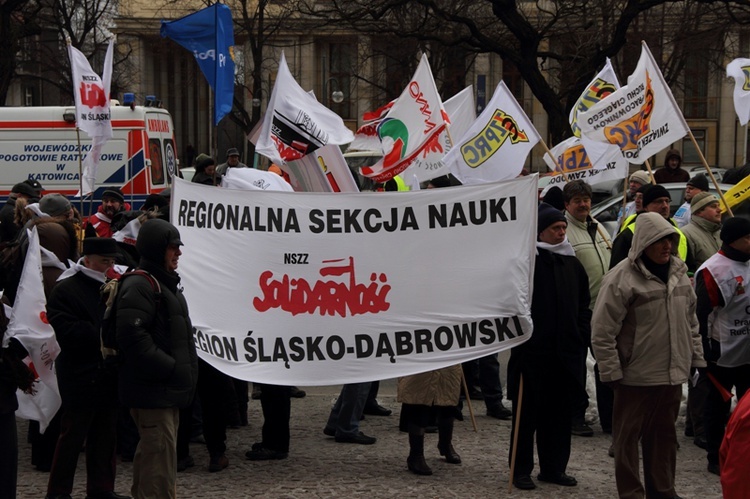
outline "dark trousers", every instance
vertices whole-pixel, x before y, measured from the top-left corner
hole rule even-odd
[[[694,387],[691,381],[688,384],[688,390],[686,420],[685,424],[686,430],[692,429],[695,438],[701,437],[705,438],[704,419],[704,414],[706,401],[710,387],[710,382],[705,373],[699,374],[698,381]]]
[[[600,424],[603,432],[608,433],[612,433],[612,422],[614,398],[614,393],[612,389],[601,381],[598,364],[595,364],[594,368],[597,406],[599,414]]]
[[[679,409],[682,392],[682,385],[644,386],[619,385],[614,391],[613,437],[615,457],[615,472],[618,494],[621,499],[636,498],[652,498],[670,498],[676,495],[674,488],[675,478],[677,442],[675,424]],[[642,450],[643,468],[645,486],[640,482],[639,463],[639,441]]]
[[[290,426],[289,426],[291,411],[290,386],[284,386],[263,384],[260,400],[264,419],[262,430],[262,443],[265,448],[279,452],[288,453],[290,440]]]
[[[518,396],[513,399],[511,436],[515,431],[515,427],[519,424],[518,446],[514,471],[514,476],[530,475],[534,466],[534,439],[536,435],[536,446],[539,459],[540,472],[546,475],[565,473],[570,455],[572,406],[574,398],[580,389],[574,375],[567,370],[560,360],[553,357],[546,357],[544,362],[529,363],[519,366],[524,383],[520,417],[518,413]],[[518,386],[508,388],[514,393],[518,393]],[[509,453],[509,460],[513,453],[512,441]]]
[[[370,382],[361,383],[345,384],[342,389],[338,398],[331,411],[327,422],[326,427],[335,431],[335,435],[339,437],[356,436],[359,434],[359,423],[371,386]]]
[[[500,378],[500,366],[497,354],[492,354],[484,357],[463,363],[464,374],[470,391],[473,386],[478,386],[482,393],[486,407],[490,410],[499,408],[502,403],[503,397],[503,390]]]
[[[69,407],[62,409],[61,428],[55,451],[48,483],[47,494],[52,495],[71,494],[73,487],[78,458],[85,443],[87,482],[87,495],[113,491],[115,482],[117,407],[80,408]]]
[[[579,391],[578,399],[573,401],[572,425],[581,425],[585,423],[585,412],[589,405],[589,398],[586,390]],[[587,357],[588,349],[584,348],[583,354],[581,356],[581,362],[576,373],[578,383],[582,386],[586,387],[587,369]]]
[[[725,403],[719,391],[712,381],[708,381],[709,387],[704,412],[704,427],[707,444],[707,459],[710,464],[719,464],[719,449],[722,442],[726,425],[728,421],[731,404],[731,400]],[[708,366],[708,371],[728,392],[735,386],[737,399],[741,399],[750,386],[750,365],[731,368],[721,367],[713,363]]]
[[[0,413],[0,498],[6,499],[14,499],[16,495],[18,460],[18,443],[15,413],[12,411],[5,413]]]
[[[221,456],[226,450],[226,429],[228,418],[227,402],[234,393],[232,378],[219,371],[203,360],[199,360],[199,375],[197,385],[197,391],[200,400],[202,413],[203,433],[210,456]]]

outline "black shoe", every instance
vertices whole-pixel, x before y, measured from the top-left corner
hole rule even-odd
[[[589,437],[593,436],[594,432],[590,426],[584,422],[585,423],[575,424],[571,427],[571,434],[578,436]]]
[[[408,469],[414,473],[419,475],[428,476],[433,474],[431,468],[427,465],[423,455],[415,457],[409,456],[407,459],[407,463]]]
[[[498,406],[487,409],[487,416],[502,420],[511,420],[512,416],[512,411],[508,409],[501,404]]]
[[[260,446],[256,447],[257,444],[254,444],[252,449],[245,454],[247,459],[252,461],[273,460],[280,460],[288,458],[288,453],[273,450]]]
[[[513,478],[513,485],[517,488],[521,490],[532,490],[536,488],[536,485],[533,481],[529,475],[521,475]]]
[[[707,471],[713,474],[721,476],[720,475],[720,465],[717,463],[709,463],[707,466]]]
[[[366,445],[370,445],[376,443],[377,439],[366,435],[361,431],[356,435],[349,435],[335,436],[335,441],[338,443],[352,443]]]
[[[560,473],[548,475],[541,473],[536,476],[539,481],[551,483],[564,486],[577,486],[577,481],[575,478],[564,473]]]
[[[178,460],[177,465],[177,472],[182,472],[186,470],[186,469],[194,466],[195,464],[194,460],[190,455]]]
[[[324,426],[323,432],[326,436],[333,437],[335,437],[335,430],[326,426],[325,428]]]
[[[366,406],[363,411],[363,414],[377,416],[389,416],[392,414],[392,410],[388,409],[384,407],[379,404],[376,404],[371,406]]]
[[[132,499],[131,496],[123,495],[118,494],[113,491],[107,491],[109,492],[104,492],[93,494],[88,494],[85,499]],[[69,496],[54,496],[57,497],[71,497]]]
[[[700,448],[705,450],[707,446],[707,441],[705,437],[699,436],[694,438],[693,443]]]
[[[483,393],[478,389],[474,388],[469,390],[469,398],[472,400],[484,400],[484,398]]]
[[[457,453],[453,447],[451,443],[446,446],[440,447],[442,446],[438,445],[438,449],[441,456],[444,456],[447,463],[454,464],[461,464],[461,457]]]
[[[225,454],[223,454],[210,458],[208,469],[209,472],[218,472],[228,467],[229,461]]]
[[[71,495],[69,494],[60,494],[58,495],[47,495],[46,494],[45,499],[72,499]]]
[[[290,396],[293,398],[304,398],[306,395],[306,391],[302,390],[295,386],[292,386],[290,392]]]

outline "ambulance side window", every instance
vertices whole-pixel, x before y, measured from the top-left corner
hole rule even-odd
[[[149,155],[151,162],[151,185],[161,185],[165,183],[165,175],[162,156],[161,144],[159,138],[149,139]]]
[[[172,183],[172,179],[177,173],[177,158],[175,153],[176,149],[174,145],[174,141],[170,139],[164,139],[164,150],[165,160],[167,172],[167,179],[168,183]]]

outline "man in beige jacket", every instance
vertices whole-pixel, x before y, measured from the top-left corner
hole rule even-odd
[[[603,382],[610,384],[614,390],[613,429],[617,488],[620,498],[674,497],[677,440],[675,426],[682,393],[682,384],[686,382],[691,367],[705,367],[696,314],[696,297],[688,277],[686,264],[674,255],[679,236],[675,228],[658,213],[644,213],[638,217],[638,224],[628,256],[604,276],[592,319],[592,344]],[[638,447],[639,439],[642,447],[645,486],[640,482]]]

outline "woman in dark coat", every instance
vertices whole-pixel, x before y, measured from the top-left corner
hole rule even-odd
[[[215,169],[216,165],[214,159],[202,153],[196,160],[195,173],[192,179],[192,182],[211,186],[216,185],[215,178]]]

